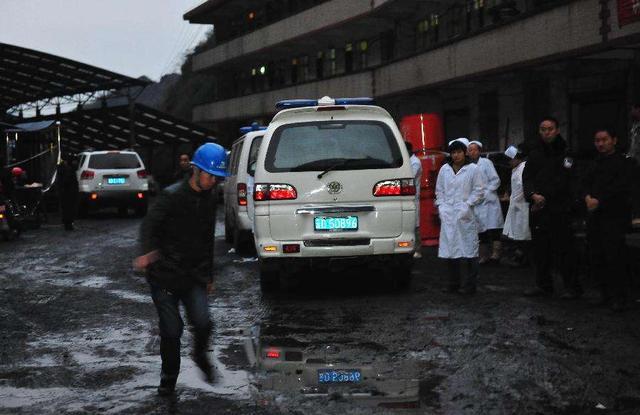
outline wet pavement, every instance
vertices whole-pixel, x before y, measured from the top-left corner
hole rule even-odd
[[[216,243],[216,292],[211,298],[211,313],[216,325],[211,355],[216,364],[217,380],[213,386],[205,383],[189,358],[190,336],[185,332],[177,397],[170,399],[156,397],[160,363],[155,311],[145,281],[131,271],[130,262],[135,254],[139,220],[105,213],[79,222],[76,232],[66,232],[54,224],[23,234],[18,242],[0,243],[0,413],[101,413],[364,414],[374,413],[483,414],[640,414],[640,308],[616,315],[607,309],[590,307],[585,299],[568,303],[555,298],[529,299],[519,295],[532,279],[531,270],[491,267],[482,269],[477,296],[469,297],[441,293],[446,275],[443,264],[435,258],[435,251],[426,249],[415,269],[412,286],[404,291],[393,290],[386,280],[394,270],[301,273],[275,295],[263,296],[259,290],[257,261],[230,253],[219,225]],[[319,373],[333,380],[346,380],[345,384],[319,384]],[[587,297],[596,295],[590,288]]]

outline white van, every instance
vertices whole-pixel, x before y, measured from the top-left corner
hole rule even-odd
[[[77,173],[80,196],[79,212],[83,217],[90,211],[97,210],[104,207],[117,207],[120,214],[126,214],[129,208],[133,208],[137,215],[141,216],[147,213],[149,186],[147,172],[143,162],[137,153],[133,151],[94,151],[79,153],[80,158]]]
[[[258,152],[266,128],[253,123],[251,127],[244,127],[240,129],[242,136],[232,144],[229,160],[229,166],[230,176],[226,178],[224,192],[225,216],[225,241],[232,243],[237,253],[242,254],[248,253],[253,247],[253,209],[254,205],[252,196],[255,170]]]
[[[293,271],[310,266],[327,266],[347,260],[378,269],[382,266],[390,267],[398,285],[405,286],[409,283],[415,245],[416,190],[408,152],[395,122],[387,111],[372,104],[369,98],[334,99],[326,97],[319,100],[292,100],[279,102],[277,108],[282,109],[271,121],[260,147],[255,175],[254,197],[255,205],[255,245],[259,256],[261,288],[266,291],[278,288],[282,270]]]

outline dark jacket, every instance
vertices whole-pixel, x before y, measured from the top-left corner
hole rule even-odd
[[[70,197],[75,198],[79,190],[79,186],[77,178],[76,173],[72,166],[66,162],[64,162],[58,165],[57,172],[57,177],[58,191],[61,198]]]
[[[630,219],[631,174],[630,163],[625,156],[618,152],[611,155],[598,155],[594,164],[586,176],[584,185],[583,196],[589,195],[599,201],[599,205],[594,213],[611,218],[617,218],[626,223],[628,223]]]
[[[569,155],[566,142],[559,134],[549,145],[540,139],[530,148],[529,153],[523,173],[523,181],[524,193],[527,201],[531,202],[531,196],[535,193],[545,196],[545,209],[552,212],[568,212],[572,206],[573,199],[572,186],[573,160]]]
[[[213,251],[216,207],[215,200],[211,192],[197,192],[192,189],[187,179],[168,187],[161,192],[150,209],[141,227],[141,242],[143,254],[156,250],[160,252],[161,258],[149,266],[148,277],[151,281],[167,289],[187,289],[195,284],[206,284],[213,281]]]

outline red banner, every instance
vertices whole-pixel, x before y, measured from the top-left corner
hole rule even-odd
[[[640,0],[618,0],[618,21],[620,27],[635,22],[640,21]]]

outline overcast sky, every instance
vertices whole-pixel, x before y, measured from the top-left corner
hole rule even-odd
[[[208,25],[192,25],[182,19],[182,14],[205,0],[0,0],[0,42],[30,48],[90,64],[133,77],[145,75],[156,81],[161,75],[178,71],[185,51],[198,43],[212,27]]]

